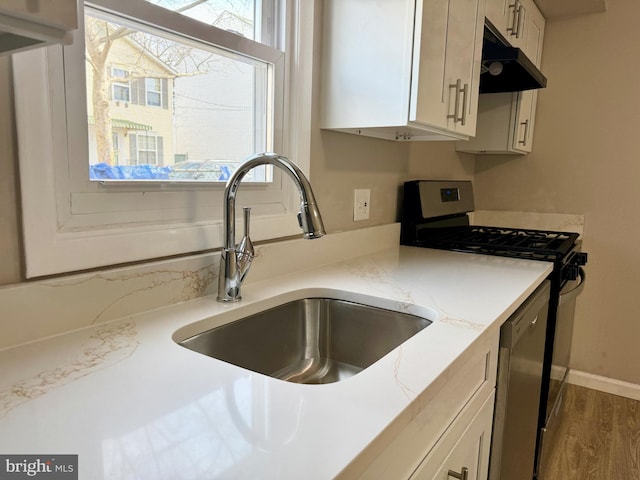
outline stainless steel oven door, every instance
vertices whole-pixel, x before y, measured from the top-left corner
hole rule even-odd
[[[568,373],[574,322],[576,299],[578,295],[582,292],[586,282],[586,275],[584,269],[580,267],[578,278],[573,281],[569,281],[565,284],[560,293],[555,331],[551,373],[548,402],[550,407],[555,405],[561,386],[564,382]],[[547,412],[552,412],[548,408]],[[551,413],[547,413],[549,418]]]
[[[563,287],[560,293],[559,304],[557,314],[549,391],[547,409],[547,417],[541,433],[538,460],[536,467],[536,480],[546,480],[545,469],[545,460],[554,444],[557,428],[561,419],[560,412],[562,405],[566,380],[569,370],[569,363],[574,321],[576,298],[582,291],[586,283],[586,273],[580,266],[578,278],[573,281],[568,281]]]

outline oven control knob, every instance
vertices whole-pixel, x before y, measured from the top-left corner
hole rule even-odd
[[[577,265],[583,266],[587,264],[587,261],[588,257],[587,253],[582,252],[578,252],[576,255],[576,259],[575,260]]]
[[[562,275],[564,280],[575,280],[578,278],[579,274],[579,267],[576,265],[568,265],[563,271],[563,275]]]

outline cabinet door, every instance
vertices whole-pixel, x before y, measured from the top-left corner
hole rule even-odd
[[[538,92],[537,90],[530,90],[519,92],[513,97],[517,97],[517,112],[515,116],[514,132],[512,143],[512,148],[516,151],[524,153],[528,153],[532,151],[532,144]],[[541,62],[543,39],[545,24],[545,19],[535,5],[531,4],[527,7],[526,26],[524,30],[524,43],[522,47],[524,53],[535,65],[539,67]]]
[[[484,25],[485,0],[455,0],[450,7],[450,16],[453,20],[448,37],[445,64],[450,99],[449,104],[448,123],[450,127],[457,132],[472,136],[475,135],[477,116],[477,111]],[[457,113],[459,107],[460,114]]]
[[[488,475],[488,465],[490,449],[491,432],[493,417],[494,395],[492,394],[485,402],[443,462],[438,463],[434,465],[431,456],[427,456],[410,478],[410,480],[452,480],[456,479],[475,480],[486,480]]]
[[[497,30],[507,39],[509,35],[509,31],[507,30],[512,24],[514,8],[510,8],[510,0],[487,0],[486,5],[486,17]]]
[[[527,153],[532,151],[532,141],[535,113],[535,107],[537,100],[537,90],[520,91],[514,94],[514,104],[516,108],[515,121],[513,127],[513,136],[511,148],[515,151],[520,152]]]
[[[524,43],[526,24],[526,16],[530,7],[527,0],[487,0],[486,11],[486,17],[497,30],[501,34],[505,37],[511,46],[521,48]]]
[[[526,24],[523,30],[523,44],[521,47],[526,56],[538,67],[540,67],[541,61],[545,24],[545,20],[541,13],[531,1],[527,6],[526,15]]]
[[[441,0],[439,1],[419,1],[417,5],[416,18],[422,19],[416,22],[414,41],[413,80],[411,90],[411,105],[409,115],[410,121],[439,127],[451,131],[472,136],[475,132],[478,88],[481,56],[485,0]]]

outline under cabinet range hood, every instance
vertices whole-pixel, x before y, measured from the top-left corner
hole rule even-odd
[[[546,88],[547,79],[537,67],[529,60],[521,49],[509,46],[503,39],[488,26],[485,26],[482,57],[482,65],[479,89],[481,94],[488,93],[513,92],[534,89]]]

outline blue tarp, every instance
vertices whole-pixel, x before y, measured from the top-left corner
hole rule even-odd
[[[150,165],[138,165],[134,166],[118,165],[111,165],[104,163],[90,164],[90,180],[192,180],[226,182],[230,177],[232,173],[232,167],[223,164],[208,162],[181,162],[181,163],[169,166],[161,167]]]
[[[124,166],[125,165],[116,166],[103,163],[90,165],[90,179],[94,180],[117,179],[129,180],[142,179],[160,180],[165,179],[169,180],[169,175],[173,169],[169,166],[161,167],[150,165]]]
[[[228,166],[222,165],[224,166],[220,166],[221,173],[219,179],[217,180],[222,181],[226,181],[230,178],[231,174],[231,170]]]

